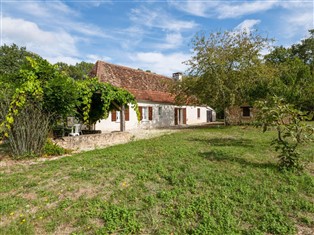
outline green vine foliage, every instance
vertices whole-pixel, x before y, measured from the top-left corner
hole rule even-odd
[[[16,88],[11,101],[5,120],[3,120],[0,126],[0,130],[10,130],[14,122],[14,117],[18,114],[22,107],[24,107],[27,101],[28,96],[35,101],[38,101],[42,99],[43,91],[41,84],[41,81],[37,79],[36,73],[39,69],[38,65],[34,59],[28,57],[27,59],[30,63],[33,70],[21,69],[19,75],[21,80],[25,80],[20,86]],[[4,131],[4,136],[8,137],[8,131]]]
[[[9,130],[13,127],[15,118],[26,104],[31,103],[35,104],[40,107],[47,115],[60,118],[76,115],[86,124],[92,124],[101,119],[107,118],[110,110],[117,109],[123,105],[131,104],[137,114],[139,120],[139,112],[137,103],[134,96],[126,90],[112,86],[112,85],[100,82],[96,78],[83,80],[75,80],[64,73],[57,68],[41,58],[35,58],[27,57],[28,64],[21,68],[17,78],[19,82],[11,84],[12,95],[10,105],[5,117],[1,120],[0,129],[4,136],[8,137]]]
[[[123,105],[131,104],[131,106],[136,112],[139,120],[139,113],[138,106],[135,98],[132,94],[125,90],[111,85],[112,84],[99,82],[97,78],[93,78],[91,79],[77,81],[79,93],[79,99],[80,103],[78,107],[78,115],[81,120],[86,124],[94,124],[99,120],[108,118],[109,113],[111,110],[118,109]]]

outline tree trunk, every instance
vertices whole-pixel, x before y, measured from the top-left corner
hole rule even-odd
[[[229,108],[224,108],[224,125],[226,126],[230,124],[229,121],[229,117],[230,113],[228,109]]]
[[[121,106],[120,117],[120,131],[123,132],[125,131],[125,106],[123,105]]]

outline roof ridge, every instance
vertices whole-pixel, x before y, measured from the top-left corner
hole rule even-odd
[[[164,78],[172,80],[172,78],[167,76],[155,73],[149,72],[147,72],[143,70],[133,68],[122,65],[115,64],[108,62],[99,60],[95,63],[98,64],[96,63],[101,63],[110,65],[123,68],[130,70],[136,71],[136,72],[140,73],[144,73],[148,75],[158,76]]]

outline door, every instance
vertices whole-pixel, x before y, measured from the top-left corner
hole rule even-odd
[[[207,122],[212,122],[212,110],[207,110]]]
[[[186,114],[186,108],[175,108],[174,111],[174,119],[175,125],[179,125],[186,124],[186,119],[187,121]]]
[[[183,115],[183,124],[186,124],[187,119],[186,114],[186,108],[184,108],[182,109]]]

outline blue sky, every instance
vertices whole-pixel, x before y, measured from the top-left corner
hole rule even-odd
[[[66,1],[17,1],[1,0],[1,45],[14,43],[20,46],[26,46],[28,50],[37,53],[52,63],[61,61],[71,64],[82,61],[94,63],[98,60],[103,60],[108,62],[151,71],[168,76],[177,71],[183,72],[188,68],[182,62],[187,60],[192,56],[191,40],[196,33],[201,31],[210,32],[229,30],[248,30],[257,29],[261,35],[276,39],[275,45],[281,45],[288,46],[308,36],[308,30],[314,28],[313,18],[314,12],[314,4],[312,0],[293,0],[284,1],[280,0],[262,1],[221,1],[201,0],[197,1],[153,0],[142,1],[124,0]]]

